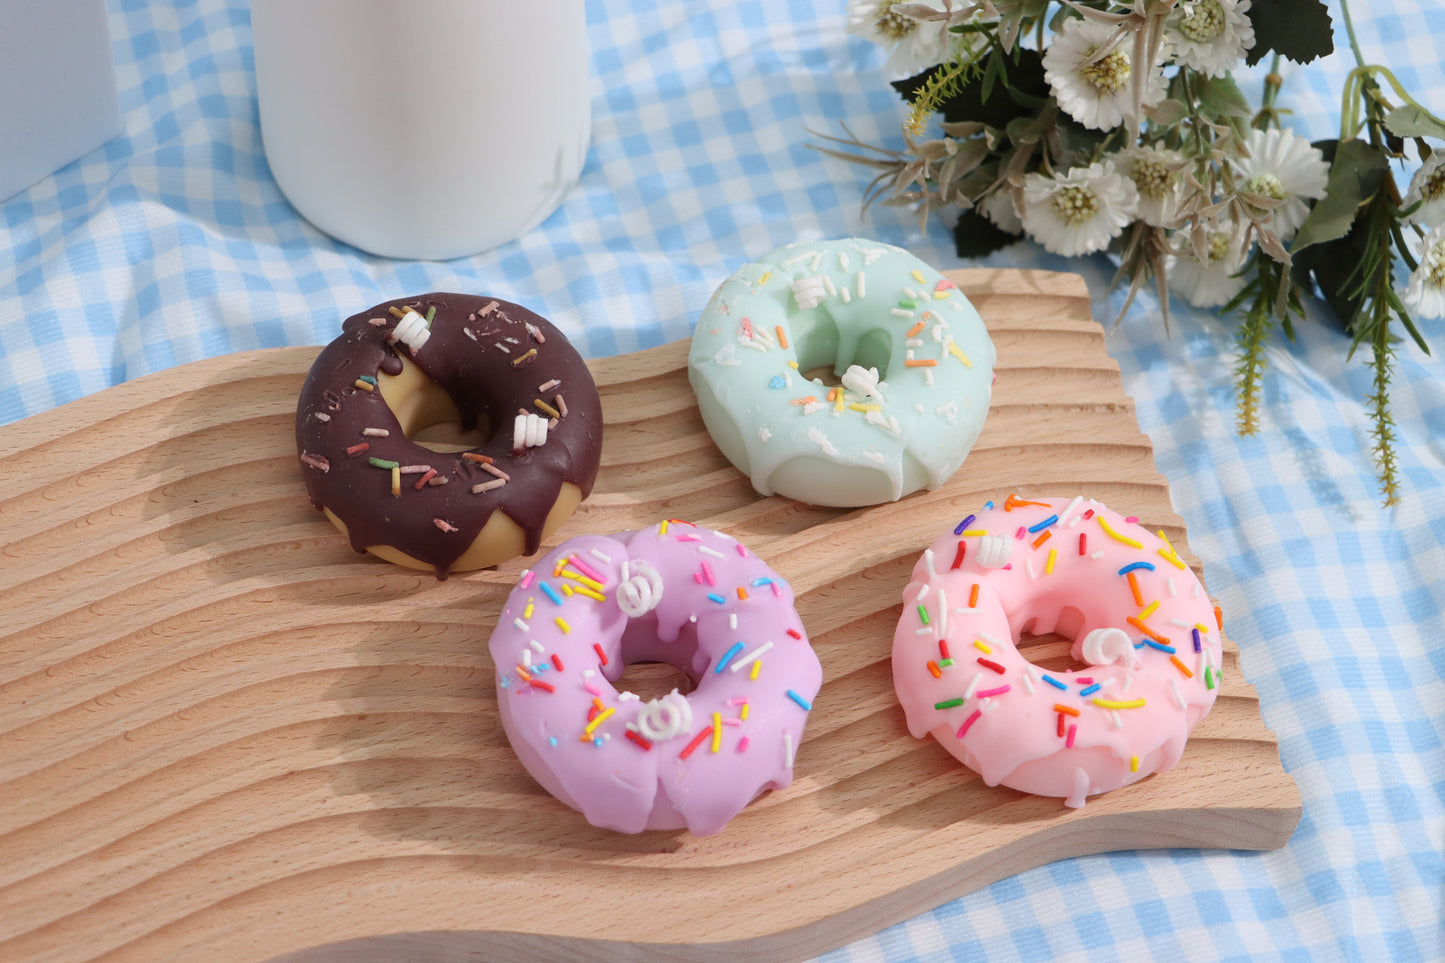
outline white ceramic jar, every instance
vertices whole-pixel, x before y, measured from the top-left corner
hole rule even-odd
[[[551,214],[580,175],[590,141],[591,123],[584,0],[552,0],[544,8],[508,0],[252,0],[252,20],[262,139],[271,170],[281,190],[304,218],[335,238],[372,253],[395,258],[441,260],[479,253],[516,239]]]

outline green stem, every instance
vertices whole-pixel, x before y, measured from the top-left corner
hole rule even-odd
[[[1340,0],[1340,6],[1350,44],[1357,66],[1364,66],[1364,58],[1358,43],[1349,9],[1348,0]]]

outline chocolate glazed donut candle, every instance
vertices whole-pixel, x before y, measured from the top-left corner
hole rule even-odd
[[[302,473],[311,500],[348,536],[354,548],[409,567],[432,569],[438,577],[492,565],[519,554],[535,554],[543,538],[568,518],[593,486],[600,460],[602,421],[598,393],[584,360],[549,321],[516,304],[489,297],[436,293],[384,303],[345,320],[342,335],[321,351],[303,385],[297,409],[296,438]],[[408,437],[426,426],[450,421],[488,436],[480,446],[460,452],[437,452]]]

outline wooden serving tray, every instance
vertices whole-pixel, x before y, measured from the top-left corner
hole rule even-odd
[[[990,497],[1087,494],[1161,529],[1197,569],[1078,277],[1043,272],[959,271],[951,274],[983,314],[1000,352],[994,406],[979,444],[946,488],[867,510],[820,509],[756,494],[705,434],[685,377],[686,342],[595,363],[607,430],[598,488],[557,539],[682,517],[733,533],[790,580],[826,673],[788,791],[762,797],[714,838],[662,831],[630,836],[595,829],[537,787],[513,756],[498,722],[486,637],[525,560],[443,581],[357,555],[306,500],[291,434],[296,395],[317,348],[268,349],[201,361],[124,384],[0,430],[0,603],[8,614],[0,634],[0,959],[424,959],[805,957],[836,947],[1011,874],[1065,857],[1123,849],[1186,847],[1274,848],[1284,844],[1300,816],[1300,800],[1227,639],[1223,691],[1175,770],[1068,810],[1058,801],[985,786],[934,742],[910,739],[890,683],[890,643],[908,570],[931,539]],[[1057,667],[1068,655],[1057,639],[1033,643],[1034,661]]]

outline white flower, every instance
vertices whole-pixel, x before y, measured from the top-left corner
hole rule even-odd
[[[1445,151],[1435,151],[1415,173],[1403,200],[1404,206],[1409,206],[1418,201],[1423,201],[1422,205],[1406,219],[1408,223],[1429,227],[1445,225],[1445,168]]]
[[[1135,145],[1112,156],[1120,172],[1134,183],[1139,193],[1138,217],[1150,226],[1161,227],[1172,226],[1182,194],[1182,171],[1185,162],[1182,154],[1177,151],[1155,146],[1145,147]]]
[[[1108,24],[1082,20],[1069,20],[1063,24],[1042,57],[1046,78],[1061,109],[1085,127],[1106,130],[1119,126],[1133,107],[1133,84],[1132,43],[1127,35],[1107,53],[1096,59],[1096,54],[1119,31]],[[1152,106],[1163,98],[1165,90],[1163,74],[1158,64],[1152,64],[1149,70],[1142,101],[1142,106]]]
[[[1108,160],[1085,167],[1076,167],[1066,173],[1049,177],[1039,174],[1027,174],[1023,188],[1023,205],[1020,213],[1025,231],[1049,251],[1066,256],[1076,256],[1101,250],[1135,218],[1138,202],[1138,192],[1133,183],[1122,176]]]
[[[1173,48],[1175,61],[1213,77],[1222,76],[1236,67],[1255,42],[1253,24],[1246,15],[1251,6],[1251,0],[1183,0],[1166,21],[1166,38]]]
[[[1252,193],[1283,201],[1271,211],[1256,209],[1255,213],[1283,240],[1288,240],[1305,220],[1310,209],[1305,200],[1321,198],[1325,193],[1329,169],[1321,152],[1301,136],[1286,130],[1251,130],[1243,144],[1249,156],[1234,159],[1234,169],[1239,178],[1238,191]]]
[[[1226,304],[1242,290],[1246,282],[1244,277],[1236,275],[1244,264],[1246,253],[1240,241],[1240,233],[1228,231],[1216,224],[1207,229],[1207,241],[1204,253],[1206,262],[1196,259],[1188,233],[1182,231],[1175,236],[1185,244],[1184,251],[1170,260],[1167,271],[1169,289],[1195,307],[1217,307]]]
[[[1014,235],[1022,234],[1025,228],[1016,208],[1013,189],[1007,187],[1000,187],[977,202],[976,206],[980,213],[1001,230]]]
[[[1402,294],[1402,301],[1415,317],[1436,319],[1445,317],[1445,229],[1437,227],[1431,229],[1421,243],[1418,252],[1418,266],[1410,275],[1406,288]]]
[[[884,71],[898,79],[912,77],[949,59],[952,41],[945,22],[925,23],[893,12],[894,7],[902,5],[898,0],[851,0],[847,14],[847,31],[891,50]],[[944,9],[943,0],[916,0],[940,10]]]

